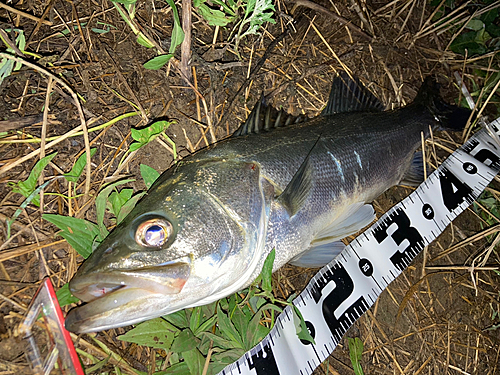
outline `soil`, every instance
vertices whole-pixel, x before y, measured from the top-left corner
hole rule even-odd
[[[326,103],[332,79],[339,70],[349,69],[391,109],[410,103],[424,78],[433,73],[441,84],[443,97],[451,103],[460,95],[454,84],[453,72],[459,71],[470,85],[473,81],[480,87],[484,81],[474,73],[478,63],[469,62],[446,49],[453,36],[452,31],[442,32],[432,27],[431,8],[426,1],[316,1],[314,9],[287,1],[277,3],[276,25],[266,24],[259,34],[242,39],[239,49],[240,59],[227,41],[232,28],[215,28],[194,13],[190,66],[200,98],[178,73],[180,57],[179,48],[173,63],[158,70],[144,70],[143,64],[155,56],[155,50],[139,46],[133,33],[108,0],[64,1],[19,0],[8,5],[53,23],[50,27],[0,6],[0,22],[23,30],[28,42],[25,49],[43,57],[37,64],[68,83],[78,93],[89,128],[104,124],[128,112],[140,113],[88,134],[91,146],[98,148],[91,165],[90,197],[94,197],[103,184],[130,175],[137,179],[128,185],[139,191],[145,188],[139,173],[139,164],[146,164],[161,172],[173,165],[174,159],[168,143],[155,140],[132,155],[125,153],[132,141],[130,128],[141,128],[161,117],[175,121],[165,132],[175,143],[179,158],[230,135],[246,117],[262,93],[271,105],[295,115],[317,116]],[[487,224],[471,208],[460,217],[384,291],[374,306],[349,331],[329,359],[316,370],[316,374],[353,374],[346,337],[358,337],[365,343],[361,364],[365,374],[500,374],[500,330],[493,327],[499,324],[500,300],[500,276],[490,269],[470,271],[466,268],[491,245],[492,237],[482,238],[440,258],[446,250],[495,223],[492,218]],[[6,374],[25,371],[27,363],[15,331],[41,280],[49,272],[56,289],[70,280],[82,260],[67,243],[58,241],[56,228],[40,218],[42,210],[30,204],[12,225],[12,239],[7,241],[7,221],[25,199],[8,184],[26,180],[39,157],[33,157],[0,174],[0,218],[2,222],[0,253],[0,350],[0,371]],[[0,119],[14,123],[24,118],[33,118],[32,125],[10,132],[8,141],[42,137],[41,115],[46,105],[48,75],[27,66],[5,78],[0,87]],[[68,182],[57,180],[45,189],[43,212],[69,215],[96,221],[93,204],[86,204],[84,176],[75,187],[79,197],[68,202]],[[163,50],[168,50],[173,27],[172,14],[166,2],[139,0],[135,19]],[[79,113],[70,94],[57,82],[49,97],[46,137],[62,136],[80,125]],[[58,152],[43,174],[45,179],[69,171],[86,146],[84,136],[75,136],[45,149],[45,153]],[[275,274],[278,297],[301,291],[317,270],[302,269],[287,265]],[[0,143],[0,168],[5,168],[40,147],[39,143],[11,143]],[[150,357],[150,349],[118,344],[114,348],[132,367],[146,372]],[[410,189],[396,186],[373,202],[379,216],[410,193]],[[436,134],[433,142],[454,149],[465,141],[458,135]],[[123,328],[100,333],[97,337],[111,347]],[[500,260],[495,248],[485,263],[498,268]],[[288,28],[292,29],[273,49],[268,46]],[[448,154],[429,143],[428,150],[438,149],[437,157],[441,162]],[[76,345],[83,350],[89,350],[81,341],[93,341],[85,334]],[[347,27],[335,18],[338,14],[350,22]],[[98,371],[114,369],[110,363]],[[498,190],[498,181],[489,187]],[[15,33],[6,33],[13,40]]]

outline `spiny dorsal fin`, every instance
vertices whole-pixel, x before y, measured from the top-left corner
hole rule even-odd
[[[321,114],[326,116],[338,113],[368,111],[383,111],[384,107],[378,99],[367,89],[363,85],[357,78],[352,78],[345,72],[341,72],[333,81],[328,103]]]
[[[298,116],[294,116],[287,114],[284,110],[279,110],[267,105],[263,96],[262,95],[256,104],[245,122],[233,133],[233,137],[252,134],[257,134],[261,132],[273,130],[273,129],[298,123],[303,122],[308,118],[302,115]]]

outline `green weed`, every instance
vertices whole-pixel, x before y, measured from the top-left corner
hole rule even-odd
[[[358,337],[354,338],[348,338],[349,353],[354,372],[357,375],[363,375],[364,373],[361,364],[363,348],[363,343]]]

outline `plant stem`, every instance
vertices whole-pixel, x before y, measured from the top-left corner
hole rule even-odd
[[[180,68],[182,75],[184,79],[190,82],[192,81],[192,73],[189,67],[189,63],[191,55],[191,31],[192,23],[191,18],[192,8],[192,4],[191,0],[182,0],[182,26],[184,33],[184,37],[183,41],[181,45],[181,64]]]

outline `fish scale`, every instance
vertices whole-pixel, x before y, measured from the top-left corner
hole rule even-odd
[[[88,303],[72,310],[66,319],[66,327],[73,332],[90,332],[127,325],[174,312],[184,308],[207,304],[243,289],[257,278],[270,251],[276,249],[274,271],[288,262],[303,266],[320,266],[329,262],[340,252],[342,244],[339,240],[367,226],[375,217],[370,202],[386,190],[406,179],[411,182],[422,178],[422,158],[414,155],[421,142],[421,134],[429,136],[430,128],[463,128],[471,112],[443,103],[439,97],[436,83],[431,79],[426,80],[413,103],[404,108],[383,112],[381,103],[356,80],[342,73],[334,80],[329,103],[320,116],[305,121],[268,108],[262,100],[234,136],[210,146],[181,161],[161,175],[144,197],[84,263],[70,283],[72,293]],[[103,282],[107,288],[98,288]]]

